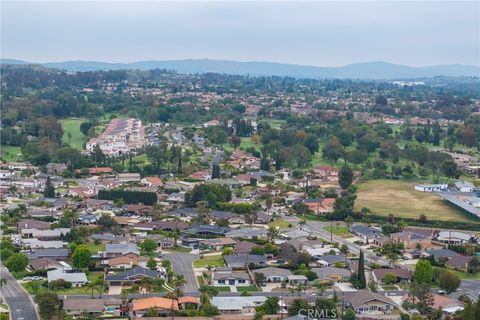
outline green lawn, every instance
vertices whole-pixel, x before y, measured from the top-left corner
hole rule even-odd
[[[433,267],[436,269],[445,270],[447,270],[458,275],[461,278],[459,279],[468,280],[480,280],[480,274],[475,275],[471,275],[464,272],[450,269],[446,268],[437,267]]]
[[[257,287],[254,285],[251,285],[247,286],[237,286],[236,288],[238,292],[246,291],[249,292],[253,292],[258,291]]]
[[[52,290],[48,290],[48,288],[41,285],[38,288],[37,293],[50,292],[55,293],[59,295],[69,295],[86,294],[90,294],[91,292],[85,287],[72,288],[63,290],[62,289]],[[34,295],[36,294],[34,289],[32,287],[32,283],[36,281],[30,281],[32,282],[30,282],[22,283],[22,285],[29,294]],[[98,295],[98,291],[95,291],[94,294]],[[41,281],[37,281],[38,282],[43,282]]]
[[[21,151],[20,147],[12,146],[2,146],[0,147],[1,151],[1,156],[4,161],[8,162],[12,162],[19,161],[21,157]]]
[[[224,261],[223,256],[219,255],[212,255],[210,256],[204,256],[204,258],[203,259],[195,260],[193,264],[195,268],[201,268],[210,265],[213,267],[219,267],[224,266]]]
[[[283,228],[287,228],[291,226],[291,224],[283,220],[275,220],[275,221],[268,223],[269,227],[276,227]]]
[[[338,236],[344,235],[349,233],[349,229],[347,227],[343,226],[337,226],[329,227],[331,226],[327,226],[323,229],[334,234]]]
[[[87,138],[80,130],[80,124],[88,120],[81,118],[73,118],[71,119],[66,119],[60,120],[60,122],[64,132],[62,138],[62,142],[70,144],[74,148],[79,150],[83,150],[83,144],[86,142]]]
[[[96,245],[93,243],[88,243],[83,245],[87,246],[91,253],[94,254],[98,252],[99,251],[104,251],[106,247],[104,246],[106,245],[98,244],[100,245]]]
[[[214,288],[218,290],[220,292],[231,292],[230,287],[226,286],[215,286]]]
[[[245,138],[241,138],[241,143],[240,147],[242,147],[244,149],[250,148],[252,147],[259,151],[260,149],[260,144],[257,145],[252,142],[252,138],[250,137],[243,137]]]
[[[363,207],[369,208],[374,215],[385,216],[392,214],[397,217],[411,218],[418,219],[421,214],[425,214],[429,220],[472,222],[478,220],[463,213],[447,203],[434,194],[414,190],[414,186],[422,181],[407,181],[379,179],[381,180],[368,180],[357,184],[358,189],[357,196],[355,203],[355,210],[359,210]],[[429,183],[424,181],[422,183]]]

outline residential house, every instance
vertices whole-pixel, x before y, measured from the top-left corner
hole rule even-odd
[[[458,255],[459,254],[449,249],[431,249],[424,252],[424,255],[429,256],[433,256],[435,260],[441,260],[446,261]]]
[[[211,304],[219,309],[220,314],[225,315],[254,315],[256,312],[256,307],[263,305],[267,298],[263,296],[234,296],[222,297],[216,296],[211,299]]]
[[[132,252],[129,252],[125,254],[120,256],[113,257],[109,259],[104,261],[106,265],[107,265],[111,268],[116,269],[128,269],[132,268],[136,266],[146,267],[147,262],[149,259],[148,257],[144,257]]]
[[[204,235],[213,236],[221,236],[225,235],[229,230],[230,232],[230,228],[226,227],[222,227],[217,225],[192,225],[187,229],[183,231],[183,232],[187,234]]]
[[[303,284],[308,283],[308,278],[304,275],[296,275],[292,274],[292,275],[287,276],[287,281],[290,285],[295,286],[299,284]]]
[[[373,240],[377,237],[382,235],[382,233],[380,229],[362,225],[355,225],[350,227],[350,230],[353,234],[362,239],[363,242],[367,244],[373,242]]]
[[[174,311],[179,311],[178,301],[176,300],[160,297],[148,297],[150,298],[136,299],[132,301],[132,306],[131,310],[136,317],[143,317],[147,311],[151,309],[155,309],[160,315],[167,315]]]
[[[107,274],[106,279],[109,285],[109,286],[130,285],[135,283],[146,277],[156,279],[154,278],[159,278],[159,274],[156,270],[152,270],[148,269],[138,266],[120,273],[112,274]]]
[[[146,186],[148,187],[152,187],[157,188],[161,187],[164,185],[162,179],[156,176],[147,176],[142,179],[141,178],[141,183]]]
[[[344,303],[343,301],[344,308],[353,308],[357,315],[357,318],[364,318],[375,317],[385,315],[390,315],[395,311],[396,305],[394,301],[387,297],[379,293],[373,292],[366,290],[360,290],[358,291],[344,292]]]
[[[451,258],[445,262],[445,266],[448,268],[461,271],[466,272],[468,271],[468,267],[473,258],[474,257],[470,256],[456,255]]]
[[[42,221],[30,219],[21,219],[17,224],[17,230],[20,234],[22,229],[27,229],[46,230],[50,230],[50,224],[51,223]]]
[[[237,241],[227,237],[223,237],[225,238],[214,238],[202,240],[201,241],[200,243],[203,243],[208,248],[215,251],[219,251],[223,249],[225,247],[231,247],[237,243]]]
[[[212,275],[212,282],[214,286],[247,286],[251,284],[250,278],[247,272],[239,271],[233,271],[214,271]]]
[[[404,232],[399,232],[390,234],[390,237],[393,243],[402,243],[405,249],[414,249],[418,247],[423,248],[427,248],[432,246],[431,239],[425,235],[419,234],[412,232],[406,231],[402,231]]]
[[[244,268],[250,265],[251,264],[258,266],[266,266],[266,264],[267,260],[266,260],[265,256],[261,255],[243,254],[237,254],[233,255],[225,255],[224,258],[227,266],[233,268]]]
[[[252,249],[252,248],[256,246],[254,243],[247,241],[240,241],[234,244],[234,252],[237,254],[243,254],[250,253]]]
[[[69,272],[63,269],[55,269],[47,272],[47,276],[48,282],[49,283],[53,281],[62,280],[72,283],[72,287],[81,287],[87,284],[88,280],[86,274],[82,272]]]
[[[317,258],[316,264],[323,267],[334,266],[339,264],[346,265],[350,265],[350,261],[347,256],[343,255],[333,255],[327,254]]]
[[[225,236],[231,238],[236,239],[240,238],[245,239],[249,239],[267,237],[268,231],[267,229],[263,228],[252,228],[246,227],[248,228],[240,228],[231,230],[225,234]]]
[[[391,273],[395,274],[397,277],[397,282],[404,283],[409,283],[412,281],[413,277],[411,270],[407,269],[395,268],[389,268],[387,269],[373,269],[372,272],[372,279],[377,283],[382,283],[384,278],[386,274]]]
[[[105,306],[103,299],[81,299],[70,298],[63,300],[63,310],[67,315],[76,316],[81,316],[83,317],[87,315],[91,317],[100,317],[103,313]]]
[[[311,270],[317,274],[319,283],[320,282],[330,282],[328,281],[337,282],[348,282],[352,272],[349,269],[333,267],[324,267],[322,268],[312,268]]]
[[[284,281],[288,281],[288,276],[292,276],[292,272],[288,269],[279,268],[275,267],[264,267],[266,268],[261,268],[252,270],[253,275],[254,274],[263,274],[265,278],[265,282],[272,283],[279,283]]]
[[[30,259],[45,258],[49,258],[53,260],[64,260],[68,258],[69,257],[69,253],[68,249],[62,249],[35,249],[30,253],[26,256]]]
[[[303,200],[303,203],[307,206],[309,210],[316,214],[323,214],[331,212],[333,212],[336,199],[332,198],[318,198],[314,199],[307,199]]]
[[[137,255],[140,255],[140,251],[136,243],[121,243],[117,244],[113,243],[111,244],[106,244],[106,248],[104,254],[102,255],[106,258],[108,258],[122,256],[128,253],[133,253]]]
[[[64,268],[64,265],[58,261],[48,258],[39,258],[35,259],[30,259],[28,263],[28,268],[32,271],[54,269]]]

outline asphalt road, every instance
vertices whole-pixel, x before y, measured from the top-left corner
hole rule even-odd
[[[1,291],[4,298],[9,307],[11,314],[11,320],[38,320],[39,318],[32,300],[20,284],[14,278],[3,265],[0,265],[1,275],[0,274],[1,279],[5,279],[6,283],[1,287]]]
[[[333,242],[337,242],[340,244],[346,244],[351,252],[357,255],[360,253],[361,248],[357,244],[347,241],[343,238],[334,234],[332,236],[330,232],[324,230],[324,227],[332,225],[330,222],[314,221],[307,221],[306,225],[303,228],[305,231],[310,232],[318,237],[319,237],[328,241],[332,238]],[[364,250],[365,261],[372,262],[381,264],[388,265],[388,261],[383,257],[378,257],[370,251]],[[289,220],[294,221],[298,224],[298,217],[294,217]]]
[[[184,275],[187,282],[183,288],[183,292],[195,292],[198,290],[198,286],[195,274],[193,270],[193,264],[192,266],[194,260],[198,259],[198,256],[196,254],[184,253],[169,253],[164,255],[164,259],[168,260],[171,262],[174,273]]]

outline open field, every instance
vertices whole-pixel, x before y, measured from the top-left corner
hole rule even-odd
[[[70,119],[59,120],[64,131],[62,138],[62,142],[70,144],[74,148],[79,150],[83,150],[83,145],[86,141],[86,137],[80,130],[80,124],[87,120],[80,118],[74,118]],[[68,137],[70,132],[71,137],[72,138]]]
[[[21,157],[21,151],[20,147],[14,146],[2,146],[0,147],[1,151],[1,156],[4,161],[8,162],[12,162],[19,161]]]
[[[421,192],[414,190],[414,185],[422,182],[391,180],[369,180],[357,184],[358,187],[357,198],[355,202],[355,209],[359,210],[363,207],[369,208],[374,215],[386,216],[392,214],[397,217],[411,218],[418,219],[421,214],[425,214],[429,220],[452,221],[452,220],[465,222],[478,221],[473,217],[467,215],[451,206],[434,194]]]

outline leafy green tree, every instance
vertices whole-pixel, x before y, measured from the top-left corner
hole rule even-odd
[[[258,307],[257,311],[263,314],[269,315],[273,315],[277,314],[280,309],[279,302],[279,298],[277,297],[268,297],[264,304]]]
[[[420,259],[417,263],[415,269],[414,278],[416,282],[423,283],[431,283],[433,275],[433,269],[431,265],[430,261],[429,261],[425,259]]]
[[[87,268],[91,265],[92,261],[92,254],[87,246],[83,245],[78,245],[80,246],[77,246],[72,256],[72,263],[75,268],[83,269],[81,268]]]
[[[393,273],[387,273],[384,275],[383,282],[387,284],[392,284],[397,282],[397,278],[396,274],[392,272]]]
[[[322,151],[322,154],[325,159],[335,161],[335,162],[339,159],[344,155],[344,150],[337,137],[331,137],[327,143],[324,147]]]
[[[302,298],[297,298],[293,300],[289,308],[288,309],[288,315],[291,316],[295,316],[299,314],[301,313],[299,312],[306,310],[310,308],[309,304],[307,300]]]
[[[480,272],[480,259],[476,257],[473,257],[471,261],[468,264],[467,272],[470,274],[475,275]]]
[[[145,239],[142,243],[142,245],[141,245],[144,251],[149,252],[149,253],[155,251],[157,248],[157,242],[151,239]]]
[[[354,320],[356,319],[356,315],[355,311],[352,308],[348,308],[345,312],[344,316],[344,320]]]
[[[438,280],[438,284],[440,288],[444,290],[448,293],[454,292],[457,288],[458,289],[461,283],[461,280],[458,275],[450,271],[446,270],[447,271],[442,272]]]
[[[353,173],[352,169],[347,166],[343,166],[345,167],[342,167],[339,173],[339,183],[342,189],[346,190],[352,184],[353,180]]]
[[[24,271],[28,264],[28,257],[25,255],[21,253],[14,253],[5,261],[5,265],[8,270],[12,272],[19,272]]]
[[[60,311],[61,307],[61,303],[56,294],[49,292],[43,292],[45,293],[40,293],[36,296],[36,300],[39,308],[39,313],[42,319],[47,320],[51,320],[56,319]]]
[[[148,268],[152,270],[155,270],[157,266],[157,261],[155,259],[151,258],[147,261],[146,267],[147,265],[147,269]]]

